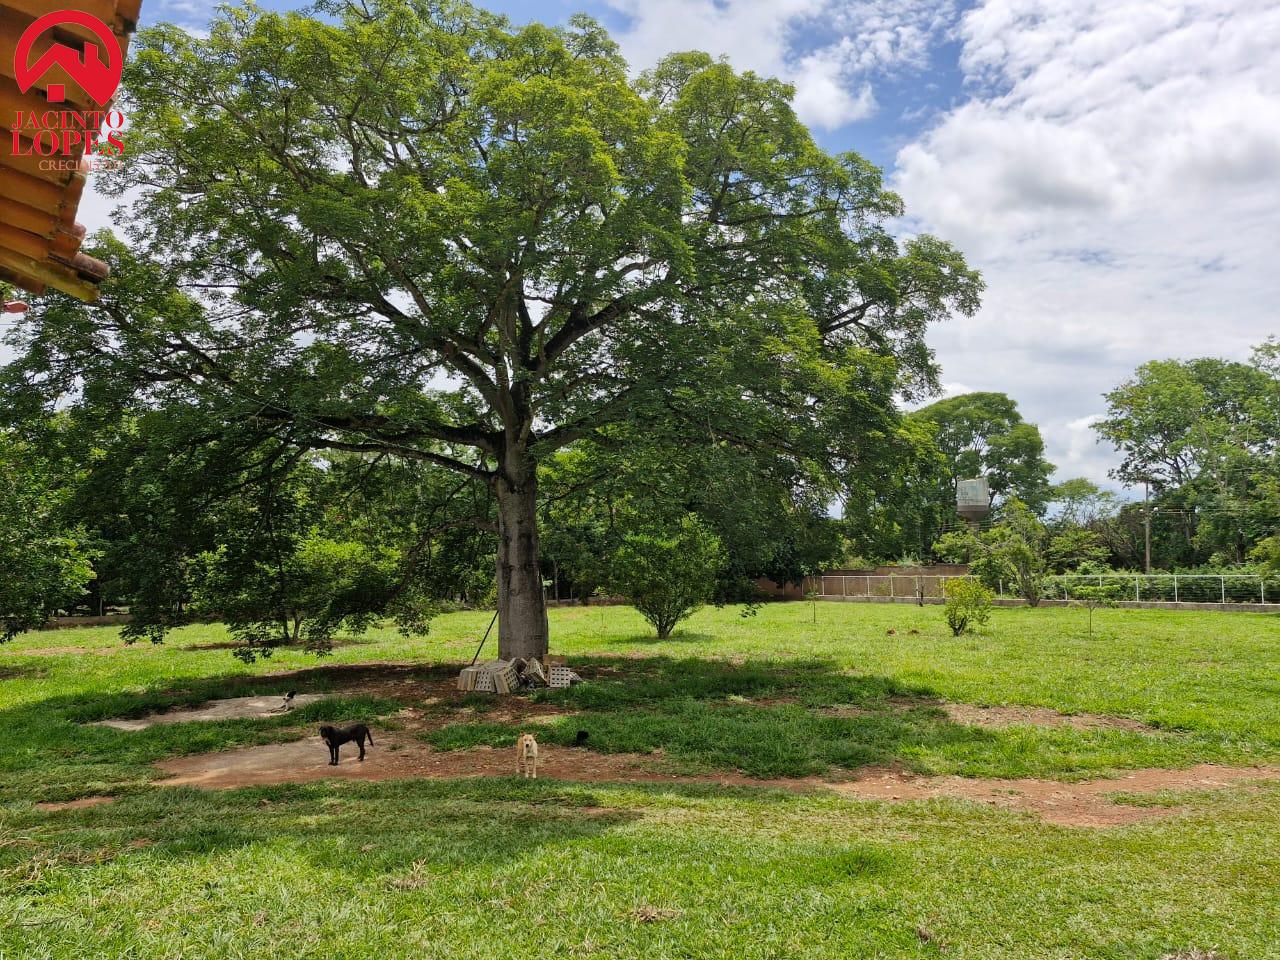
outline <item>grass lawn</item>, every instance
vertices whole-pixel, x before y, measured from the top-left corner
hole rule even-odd
[[[831,793],[693,783],[579,783],[508,778],[371,782],[340,780],[211,791],[155,786],[155,760],[309,736],[325,720],[368,719],[380,731],[396,731],[401,708],[420,706],[412,688],[345,690],[336,665],[392,661],[452,666],[470,659],[488,614],[443,616],[427,638],[406,640],[389,628],[342,645],[325,661],[291,650],[249,667],[231,658],[221,626],[187,627],[162,646],[124,647],[110,628],[28,634],[0,649],[0,960],[111,958],[626,958],[905,957],[1154,960],[1198,949],[1232,960],[1280,957],[1280,783],[1128,799],[1130,803],[1172,807],[1170,816],[1107,830],[1053,826],[1030,814],[947,797],[906,802],[857,800]],[[577,688],[534,695],[551,713],[538,738],[553,752],[584,729],[599,754],[641,754],[672,774],[840,780],[877,766],[927,775],[1076,781],[1152,767],[1280,765],[1280,617],[1104,609],[1087,638],[1084,610],[998,609],[982,634],[953,640],[937,607],[801,603],[702,611],[669,641],[654,641],[635,612],[618,607],[552,611],[553,645],[590,679]],[[296,689],[335,695],[281,717],[155,726],[137,733],[83,724],[222,697]],[[445,751],[513,744],[521,725],[475,696],[466,709],[416,736]],[[976,726],[953,719],[945,704],[1035,707],[1138,721],[1124,726]],[[111,794],[111,805],[48,811],[34,804]],[[298,678],[270,675],[322,666]]]

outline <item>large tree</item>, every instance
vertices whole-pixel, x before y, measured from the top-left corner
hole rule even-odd
[[[913,413],[912,419],[934,426],[937,444],[946,465],[947,496],[953,505],[956,485],[961,480],[983,476],[988,479],[993,504],[1015,497],[1039,514],[1050,499],[1049,478],[1055,467],[1046,460],[1044,442],[1038,427],[1024,420],[1015,401],[1004,393],[974,392],[940,400]]]
[[[1154,515],[1161,529],[1181,531],[1181,551],[1167,559],[1185,563],[1211,559],[1227,563],[1243,562],[1253,544],[1280,529],[1280,370],[1274,341],[1260,346],[1249,363],[1210,358],[1156,361],[1141,365],[1132,377],[1107,394],[1108,415],[1095,426],[1101,437],[1113,444],[1124,459],[1112,474],[1126,484],[1147,484],[1155,501]]]
[[[635,80],[602,28],[580,17],[563,29],[520,27],[461,2],[327,0],[308,12],[276,14],[252,6],[221,8],[205,38],[165,25],[141,32],[125,83],[130,146],[114,188],[126,198],[129,245],[101,244],[117,275],[95,308],[50,299],[36,313],[33,385],[50,395],[85,385],[145,406],[179,402],[199,407],[207,435],[233,424],[268,443],[419,460],[488,488],[497,504],[499,647],[504,658],[545,653],[548,635],[539,562],[537,467],[551,452],[625,422],[676,439],[758,448],[839,474],[865,455],[867,424],[883,415],[881,380],[908,397],[936,388],[936,366],[923,338],[927,324],[976,309],[982,282],[952,247],[927,235],[900,243],[889,230],[903,208],[874,167],[855,154],[830,155],[818,148],[790,106],[792,88],[696,53],[673,55]]]

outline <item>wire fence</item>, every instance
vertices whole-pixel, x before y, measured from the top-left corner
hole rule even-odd
[[[1044,599],[1070,600],[1075,598],[1075,588],[1084,586],[1103,588],[1108,596],[1118,602],[1134,602],[1202,604],[1259,604],[1280,606],[1280,576],[1179,574],[1104,574],[1100,575],[1062,575],[1045,580]],[[889,575],[828,574],[813,578],[809,588],[825,599],[875,599],[927,601],[942,599],[945,581],[959,577],[943,575]],[[996,594],[1002,599],[1017,599],[1020,595],[1010,583],[1000,583]]]

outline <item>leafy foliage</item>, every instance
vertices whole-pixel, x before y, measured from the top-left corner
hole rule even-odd
[[[945,618],[953,636],[960,636],[976,626],[984,625],[989,621],[991,609],[995,595],[987,586],[977,579],[969,577],[960,577],[947,580],[943,587],[945,602]]]
[[[395,589],[399,558],[392,550],[371,548],[359,543],[335,541],[312,535],[298,543],[285,557],[263,559],[256,555],[236,556],[225,547],[197,558],[194,572],[194,610],[224,619],[237,641],[236,655],[247,662],[270,654],[274,647],[302,642],[312,652],[329,653],[334,633],[340,628],[357,634],[369,629],[386,608]]]
[[[1243,563],[1254,545],[1280,531],[1280,372],[1274,340],[1260,346],[1249,363],[1208,358],[1156,361],[1142,365],[1133,377],[1108,394],[1109,415],[1096,426],[1100,436],[1113,444],[1125,458],[1113,475],[1127,484],[1148,484],[1151,490],[1154,542],[1158,562],[1171,566]]]
[[[1093,612],[1100,607],[1114,607],[1120,598],[1120,588],[1118,584],[1100,578],[1102,582],[1073,582],[1068,588],[1068,593],[1074,605],[1083,606],[1088,610],[1088,635],[1092,637]],[[1081,571],[1084,575],[1093,572],[1093,568],[1086,565]]]
[[[655,629],[659,638],[666,639],[678,623],[690,616],[712,598],[717,571],[725,560],[720,541],[695,516],[687,516],[670,532],[641,531],[627,534],[612,561],[612,586],[633,605]]]
[[[77,601],[94,574],[92,563],[97,555],[86,542],[83,530],[63,524],[60,508],[69,495],[74,477],[66,475],[9,432],[0,435],[0,642],[9,641],[19,632],[37,627],[56,611]]]
[[[1276,534],[1261,541],[1255,546],[1250,555],[1251,559],[1257,563],[1268,573],[1280,573],[1280,534]]]
[[[936,443],[943,456],[947,486],[943,492],[954,504],[955,486],[959,480],[982,476],[989,480],[993,503],[1016,497],[1037,513],[1041,513],[1050,496],[1049,476],[1054,468],[1044,457],[1044,441],[1037,426],[1024,421],[1014,401],[1003,393],[976,392],[943,399],[911,414],[911,418],[932,426],[936,432]]]

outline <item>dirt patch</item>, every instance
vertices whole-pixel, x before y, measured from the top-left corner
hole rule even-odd
[[[344,747],[339,767],[328,766],[327,749],[318,738],[238,749],[226,752],[183,757],[154,764],[169,775],[160,785],[225,789],[243,786],[314,781],[332,778],[380,781],[399,779],[452,779],[519,776],[514,748],[477,747],[460,750],[438,750],[403,731],[375,731],[376,743],[362,763],[353,747]],[[824,782],[814,779],[763,780],[732,772],[694,776],[673,774],[661,770],[660,757],[640,754],[605,754],[586,749],[541,745],[537,771],[540,778],[579,782],[701,783],[726,786],[778,787],[795,790],[821,790]],[[557,713],[521,718],[532,724],[554,720]]]
[[[1065,714],[1048,708],[1024,706],[1009,706],[987,707],[947,702],[938,704],[953,722],[993,729],[1000,729],[1012,726],[1025,725],[1044,727],[1066,727],[1087,731],[1114,729],[1147,733],[1154,732],[1155,728],[1137,721],[1126,718],[1089,714]]]
[[[345,747],[338,767],[329,766],[326,747],[317,738],[241,749],[224,753],[189,756],[158,763],[155,767],[171,775],[159,783],[165,786],[192,786],[217,789],[266,784],[308,782],[332,778],[378,781],[400,779],[451,779],[519,776],[515,749],[482,747],[443,752],[419,741],[374,730],[377,740],[362,763],[353,748]],[[542,745],[537,768],[540,778],[579,782],[687,782],[742,786],[798,785],[801,781],[762,781],[736,774],[700,777],[686,777],[662,773],[653,757],[633,754],[603,754],[584,749]],[[811,790],[818,783],[806,782]]]
[[[89,808],[114,803],[116,798],[108,796],[90,796],[69,801],[55,802],[41,802],[34,805],[36,809],[47,812]]]
[[[957,798],[1032,813],[1049,823],[1073,827],[1114,827],[1168,815],[1179,810],[1176,806],[1139,806],[1114,802],[1113,794],[1155,794],[1164,791],[1202,791],[1220,789],[1242,781],[1280,780],[1280,768],[1230,767],[1206,764],[1182,770],[1158,769],[1138,769],[1120,777],[1071,783],[1032,779],[978,779],[953,776],[921,777],[890,770],[869,771],[855,780],[831,785],[840,795],[862,799],[900,801],[942,798]]]
[[[233,719],[256,718],[285,715],[293,709],[325,699],[325,695],[313,694],[297,694],[288,709],[283,708],[283,697],[279,695],[241,697],[211,701],[198,707],[178,709],[148,715],[140,718],[98,720],[90,724],[128,731],[140,731],[159,724],[171,724],[191,722],[211,722]]]
[[[28,679],[46,676],[48,672],[46,668],[40,667],[23,666],[21,667],[4,667],[0,666],[0,681],[9,680]]]
[[[1144,769],[1116,778],[1070,783],[1031,779],[976,779],[953,776],[923,777],[886,769],[867,770],[849,781],[829,782],[812,778],[757,779],[733,772],[693,776],[664,773],[658,757],[633,754],[604,754],[584,749],[543,745],[537,770],[542,778],[575,782],[701,784],[784,789],[799,792],[830,790],[854,799],[888,801],[956,798],[1033,814],[1046,822],[1068,827],[1115,827],[1170,815],[1183,809],[1175,805],[1145,806],[1116,803],[1113,795],[1215,790],[1245,781],[1280,780],[1280,768],[1200,766],[1184,770]],[[160,785],[222,789],[267,784],[308,782],[333,778],[377,781],[403,779],[451,779],[517,776],[518,770],[513,749],[483,747],[443,752],[404,734],[374,731],[378,740],[362,763],[348,746],[339,767],[328,766],[326,749],[318,738],[180,758],[155,764],[169,776]]]
[[[1066,727],[1084,731],[1092,731],[1113,729],[1144,733],[1158,733],[1156,728],[1128,718],[1083,713],[1067,714],[1049,708],[1026,706],[998,706],[988,707],[930,699],[895,697],[890,699],[882,706],[864,706],[844,704],[823,708],[821,712],[827,715],[845,718],[860,718],[882,715],[887,711],[905,711],[922,708],[933,708],[943,711],[954,723],[990,729],[1003,729],[1015,726],[1032,726],[1048,728]]]

